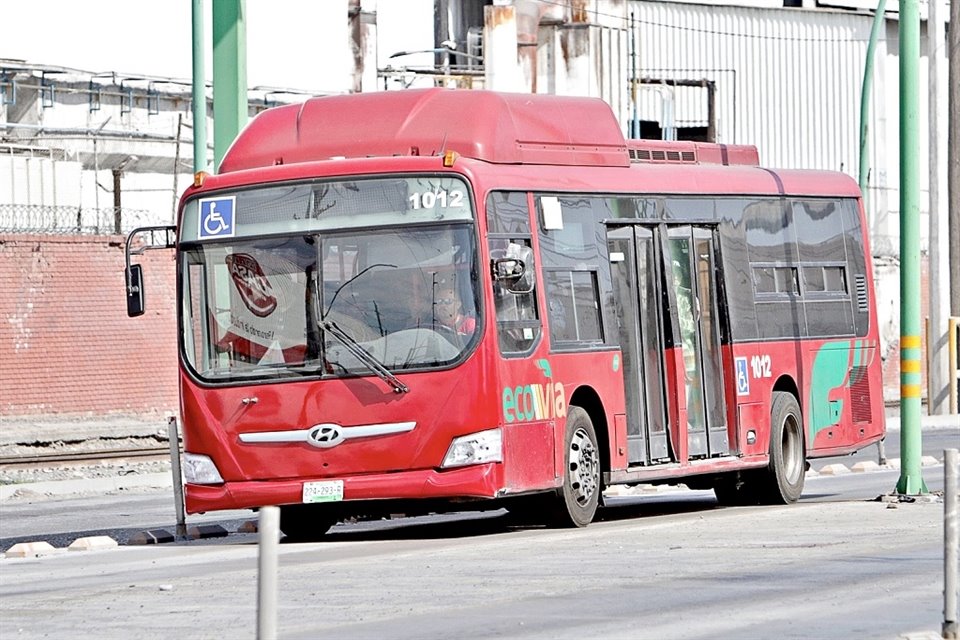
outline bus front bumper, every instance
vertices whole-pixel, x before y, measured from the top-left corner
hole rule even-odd
[[[502,476],[500,463],[490,463],[447,470],[422,470],[328,478],[314,478],[232,481],[214,485],[185,483],[186,511],[191,514],[230,509],[245,509],[271,505],[299,504],[303,502],[303,487],[305,482],[343,481],[343,502],[367,500],[468,499],[492,499],[501,494]]]

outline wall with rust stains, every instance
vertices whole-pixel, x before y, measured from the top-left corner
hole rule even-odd
[[[144,267],[147,313],[139,318],[127,318],[124,287],[124,252],[122,236],[67,236],[0,234],[0,424],[19,416],[92,417],[127,415],[140,417],[175,413],[178,409],[174,255],[172,251],[152,251],[140,257]]]

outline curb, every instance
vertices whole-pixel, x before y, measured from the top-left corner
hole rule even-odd
[[[850,467],[841,463],[828,464],[815,471],[812,466],[807,472],[807,477],[828,476],[832,476],[843,475],[853,473],[863,473],[881,471],[899,470],[901,467],[901,462],[900,458],[890,458],[882,465],[872,461],[862,461],[855,463]],[[921,467],[929,467],[943,464],[943,461],[933,456],[921,456]]]
[[[187,532],[187,538],[192,540],[201,539],[226,537],[230,534],[223,526],[216,524],[210,525],[196,525],[188,527]]]
[[[129,545],[144,545],[168,543],[175,541],[175,535],[164,529],[154,529],[139,532],[131,536],[126,543]]]
[[[149,474],[135,474],[124,476],[56,481],[44,481],[32,483],[0,485],[0,502],[15,497],[21,497],[34,495],[55,496],[75,495],[81,493],[104,493],[121,491],[134,488],[149,488],[172,489],[172,474],[168,472]]]
[[[91,551],[112,549],[120,547],[118,542],[109,536],[101,535],[97,536],[82,537],[75,540],[66,548],[56,548],[45,541],[34,541],[17,543],[4,553],[0,553],[0,558],[36,558],[58,554],[68,551]],[[150,529],[133,534],[128,540],[126,544],[131,546],[169,543],[176,541],[176,536],[165,529]],[[195,525],[188,528],[186,538],[192,540],[227,537],[230,533],[221,525],[214,524],[210,525]]]

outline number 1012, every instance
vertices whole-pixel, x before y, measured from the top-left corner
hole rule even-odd
[[[412,209],[431,209],[437,207],[443,208],[452,207],[461,207],[464,194],[460,191],[452,191],[448,193],[445,189],[439,191],[415,192],[408,197]]]

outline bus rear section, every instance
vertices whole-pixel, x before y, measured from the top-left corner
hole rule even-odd
[[[715,491],[721,503],[791,503],[801,496],[808,459],[854,452],[884,437],[879,350],[870,260],[857,187],[848,177],[826,172],[771,172],[754,166],[715,166],[677,161],[672,165],[636,165],[624,176],[594,170],[530,169],[529,190],[492,192],[486,205],[491,248],[499,240],[497,216],[518,220],[525,211],[542,283],[538,293],[548,349],[534,357],[548,357],[554,378],[564,382],[571,405],[586,407],[597,430],[604,484],[677,483]],[[568,185],[582,178],[591,187],[572,190]]]

